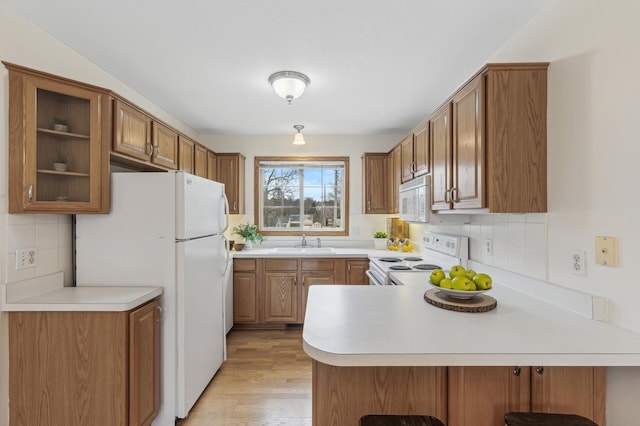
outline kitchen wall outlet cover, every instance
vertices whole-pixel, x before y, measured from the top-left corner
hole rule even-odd
[[[596,263],[601,265],[612,266],[617,266],[617,240],[615,237],[605,236],[596,236],[595,246],[596,250]]]
[[[483,246],[484,250],[483,250],[485,255],[491,256],[493,252],[492,245],[492,240],[490,239],[484,239]]]
[[[586,276],[586,252],[582,250],[573,250],[571,256],[571,261],[570,265],[572,273],[576,275]]]
[[[36,248],[26,248],[22,249],[16,249],[16,270],[32,268],[37,266],[37,252]]]

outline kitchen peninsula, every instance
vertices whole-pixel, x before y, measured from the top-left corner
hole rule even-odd
[[[440,309],[425,302],[423,296],[430,286],[420,273],[404,276],[405,286],[317,286],[310,289],[303,336],[304,351],[313,359],[313,424],[317,426],[334,425],[356,425],[359,418],[366,414],[413,414],[434,415],[452,426],[468,426],[498,425],[505,411],[558,411],[573,412],[593,419],[601,426],[605,425],[605,366],[640,366],[640,335],[606,323],[588,319],[496,283],[489,294],[498,301],[497,309],[483,313],[463,313]]]

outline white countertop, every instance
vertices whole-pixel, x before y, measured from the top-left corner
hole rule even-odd
[[[16,283],[2,285],[2,311],[108,311],[117,312],[130,310],[162,294],[162,287],[135,287],[131,286],[115,287],[62,287],[62,281],[58,274],[54,275]]]
[[[324,257],[330,258],[341,257],[346,258],[361,257],[365,258],[380,257],[398,257],[415,256],[420,253],[414,252],[405,252],[386,250],[381,250],[362,248],[334,248],[334,251],[330,253],[277,253],[273,251],[274,247],[268,248],[255,248],[255,246],[251,250],[231,251],[233,258],[247,258],[270,257],[280,258],[305,257],[321,258]]]
[[[305,352],[314,359],[326,364],[340,366],[488,366],[515,365],[602,366],[640,366],[640,335],[605,322],[590,319],[494,283],[494,288],[486,294],[497,299],[497,309],[483,313],[466,313],[450,311],[428,304],[423,297],[426,290],[433,288],[426,282],[425,274],[409,274],[404,277],[405,286],[363,286],[327,285],[310,287],[303,333],[303,344]]]

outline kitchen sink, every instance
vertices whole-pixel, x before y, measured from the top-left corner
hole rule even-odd
[[[271,253],[286,254],[295,254],[299,255],[304,254],[327,254],[334,253],[336,249],[329,247],[279,247],[271,249]]]

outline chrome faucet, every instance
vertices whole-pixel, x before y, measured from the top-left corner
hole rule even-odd
[[[306,239],[306,235],[304,234],[302,234],[302,247],[306,247],[307,244]]]

